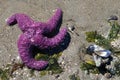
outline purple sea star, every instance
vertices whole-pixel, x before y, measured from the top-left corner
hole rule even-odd
[[[51,35],[52,33],[52,32],[56,30],[58,25],[60,22],[62,15],[62,11],[61,9],[57,9],[54,15],[46,22],[38,22],[31,19],[31,18],[24,14],[17,13],[13,15],[9,18],[8,17],[7,24],[9,25],[13,25],[17,23],[18,23],[18,27],[20,28],[23,33],[20,36],[18,40],[18,51],[21,58],[23,62],[27,66],[33,69],[40,70],[44,68],[48,65],[48,61],[38,60],[40,61],[35,60],[33,57],[33,51],[32,53],[31,48],[32,46],[36,46],[40,49],[44,49],[53,48],[57,46],[64,40],[65,36],[67,33],[67,29],[65,28],[60,29],[59,33],[56,35],[52,37],[48,37],[50,33]],[[46,34],[48,35],[43,35]]]

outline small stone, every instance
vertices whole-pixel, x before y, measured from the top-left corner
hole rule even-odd
[[[113,76],[109,73],[105,73],[105,75],[104,76],[108,79],[112,77]]]
[[[8,18],[6,18],[5,21],[6,23],[8,20]]]
[[[70,69],[68,69],[68,72],[71,73],[73,71]]]
[[[12,75],[12,77],[16,77],[16,72],[13,72]]]
[[[54,12],[55,12],[55,10],[51,10]]]
[[[87,70],[84,71],[84,72],[86,76],[89,72]]]
[[[15,59],[11,59],[12,63],[16,62],[15,61]]]
[[[66,62],[62,61],[61,64],[64,65],[65,63]]]
[[[16,59],[19,60],[20,60],[20,57],[18,55]]]
[[[79,64],[75,63],[73,64],[77,66]]]
[[[28,69],[26,68],[22,69],[25,71],[28,71]]]
[[[65,57],[60,57],[58,61],[59,64],[65,63],[63,62],[64,58]]]
[[[13,78],[13,80],[18,80],[15,78]]]
[[[15,72],[18,76],[19,72],[18,71]]]

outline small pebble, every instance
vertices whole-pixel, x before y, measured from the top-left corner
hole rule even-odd
[[[77,66],[79,64],[75,63],[73,64]]]
[[[73,71],[70,69],[68,69],[68,72],[71,73]]]
[[[105,75],[104,76],[108,79],[112,77],[113,76],[109,73],[105,73]]]
[[[90,73],[90,77],[91,79],[95,79],[95,75]]]
[[[65,63],[66,62],[62,61],[61,64],[64,65]]]
[[[88,71],[86,70],[84,72],[86,76],[88,73]]]
[[[20,57],[18,55],[16,59],[19,60],[20,60]]]
[[[60,77],[60,75],[56,75],[55,77],[56,79]]]

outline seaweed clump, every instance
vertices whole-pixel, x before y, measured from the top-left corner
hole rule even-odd
[[[109,40],[113,40],[118,38],[119,37],[120,29],[120,24],[119,26],[118,22],[114,21],[113,22],[109,22],[111,26],[111,29],[109,34],[108,37]]]
[[[118,38],[119,36],[120,30],[120,26],[117,21],[109,21],[111,28],[109,33],[106,39],[104,36],[103,36],[97,33],[99,32],[95,31],[86,32],[86,40],[89,42],[93,42],[98,45],[103,47],[104,48],[114,52],[115,47],[114,49],[111,45],[111,41],[112,41]]]
[[[90,32],[86,32],[86,37],[87,35],[86,40],[89,42],[93,42],[97,44],[98,45],[110,50],[112,49],[110,42],[111,41],[105,38],[101,35],[96,32],[98,31],[92,31]]]
[[[81,70],[89,72],[88,73],[88,74],[91,73],[95,74],[99,74],[100,73],[97,67],[94,65],[84,62],[80,64],[82,65],[80,66]]]
[[[24,66],[24,64],[22,63],[18,63],[14,62],[9,64],[8,63],[5,67],[4,65],[4,68],[0,68],[0,80],[9,80],[11,76],[12,77],[14,76],[12,75],[13,73],[14,72],[20,68],[23,68]]]
[[[35,59],[38,60],[45,60],[49,62],[49,64],[46,69],[45,69],[41,71],[40,70],[40,75],[43,76],[47,74],[57,74],[63,72],[63,70],[59,65],[57,61],[58,61],[58,58],[62,55],[61,51],[60,53],[52,54],[53,55],[45,54],[41,53],[43,54],[39,53],[36,55],[35,54]]]
[[[4,69],[0,68],[0,80],[9,80],[9,73],[8,75],[9,71],[8,69]]]

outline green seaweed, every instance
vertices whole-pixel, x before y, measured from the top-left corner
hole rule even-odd
[[[82,63],[81,64],[81,69],[84,70],[89,70],[94,68],[95,66],[84,62]]]
[[[50,58],[49,63],[49,65],[46,70],[51,71],[52,71],[53,74],[55,74],[63,72],[63,70],[59,65],[56,58]]]
[[[12,62],[14,63],[5,64],[7,65],[3,67],[5,68],[0,68],[0,80],[9,80],[10,77],[13,77],[13,75],[12,75],[14,71],[15,71],[20,68],[23,68],[24,64],[22,63],[18,63]]]
[[[110,43],[110,40],[109,40],[105,38],[101,35],[96,32],[98,31],[89,31],[91,32],[86,32],[86,40],[89,42],[93,42],[100,46],[101,46],[107,49],[112,50],[112,47]]]
[[[98,68],[95,67],[94,69],[90,70],[90,73],[97,74],[101,73],[100,72],[98,69]]]
[[[47,71],[45,70],[41,71],[40,70],[40,75],[41,77],[47,74]]]
[[[41,71],[40,72],[41,77],[42,76],[50,72],[48,71],[51,71],[53,75],[54,74],[55,74],[63,72],[63,70],[59,65],[57,61],[58,61],[58,58],[62,55],[61,51],[60,53],[58,53],[51,55],[46,54],[42,53],[38,53],[35,57],[36,60],[45,60],[49,62],[49,64],[47,68],[45,70]]]
[[[48,54],[38,53],[35,57],[36,60],[41,60],[39,59],[44,60],[48,60],[49,59],[49,55]]]
[[[118,35],[120,31],[120,26],[117,21],[112,21],[114,22],[109,22],[111,26],[111,29],[109,33],[108,38],[109,40],[113,40],[119,37],[119,35]]]
[[[73,74],[69,76],[69,79],[72,80],[80,80],[79,76],[74,74]]]
[[[81,70],[85,71],[86,70],[88,71],[88,75],[90,73],[96,74],[99,74],[100,73],[97,67],[94,65],[89,64],[85,62],[82,62],[80,66]]]
[[[97,31],[89,31],[91,32],[86,32],[86,37],[87,35],[86,40],[89,42],[95,42],[96,37],[97,33]]]
[[[6,69],[4,70],[0,68],[0,79],[3,80],[9,80],[9,73],[8,75],[9,71],[10,70]]]

